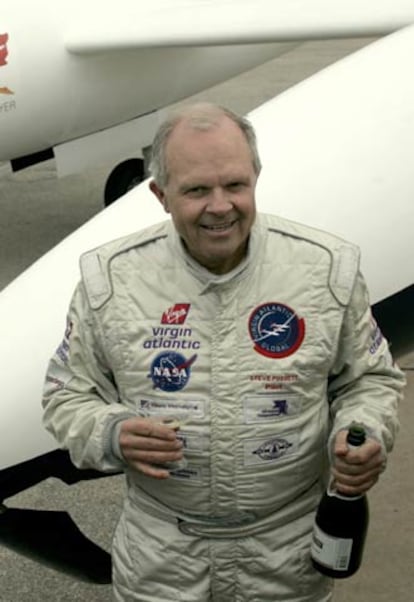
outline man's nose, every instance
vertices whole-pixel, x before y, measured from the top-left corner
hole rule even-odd
[[[230,200],[228,192],[222,188],[214,188],[211,192],[208,203],[207,210],[213,213],[220,214],[226,213],[232,208],[232,204]]]

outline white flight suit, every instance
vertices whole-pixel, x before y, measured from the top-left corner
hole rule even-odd
[[[114,539],[113,552],[115,599],[124,601],[253,602],[328,602],[332,583],[312,569],[309,553],[313,515],[327,478],[329,447],[336,433],[354,422],[363,423],[371,436],[380,440],[385,454],[392,446],[397,426],[396,408],[404,381],[371,314],[366,287],[358,269],[359,253],[354,246],[331,235],[271,216],[259,215],[253,228],[247,257],[233,272],[217,277],[188,257],[170,221],[85,254],[81,260],[82,280],[72,300],[65,337],[50,365],[44,392],[45,425],[70,453],[75,465],[106,471],[126,470],[128,495]],[[121,420],[134,415],[181,420],[186,464],[171,468],[171,478],[159,481],[127,468],[117,444]]]

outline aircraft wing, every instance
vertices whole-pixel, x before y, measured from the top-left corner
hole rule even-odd
[[[99,9],[99,19],[94,19],[92,27],[86,18],[69,28],[65,41],[66,48],[70,53],[85,54],[137,48],[200,46],[211,46],[236,44],[253,44],[353,37],[369,37],[386,35],[414,22],[414,3],[410,0],[350,0],[346,2],[331,0],[175,0],[158,0],[143,10],[142,5],[134,0],[125,0],[120,4],[101,5]]]

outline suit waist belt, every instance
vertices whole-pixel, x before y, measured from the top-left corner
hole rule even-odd
[[[129,498],[134,505],[142,511],[160,519],[176,525],[181,532],[191,535],[213,538],[233,538],[249,536],[265,531],[271,528],[276,528],[307,514],[314,511],[319,500],[320,496],[319,484],[315,483],[310,488],[288,504],[264,516],[251,511],[239,511],[232,514],[221,516],[204,516],[180,512],[161,503],[138,487],[131,487],[129,491]]]

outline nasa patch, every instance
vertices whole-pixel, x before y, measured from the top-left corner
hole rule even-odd
[[[154,387],[168,392],[179,391],[185,387],[190,377],[191,367],[197,357],[196,353],[190,359],[186,359],[182,354],[172,352],[158,354],[152,363],[149,376],[153,380]]]
[[[248,326],[250,336],[254,344],[254,350],[264,356],[275,359],[283,358],[295,353],[302,343],[305,335],[305,323],[303,318],[299,318],[295,312],[288,306],[284,304],[276,302],[269,302],[261,305],[254,309],[250,317]]]

